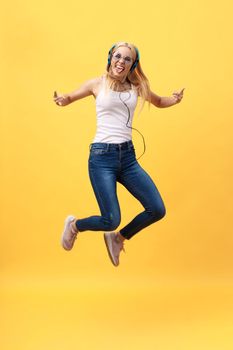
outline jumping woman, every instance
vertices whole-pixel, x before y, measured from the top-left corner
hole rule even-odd
[[[152,179],[137,161],[132,136],[132,125],[135,108],[139,97],[141,98],[141,109],[146,101],[159,108],[169,107],[182,101],[184,89],[174,93],[169,97],[161,97],[150,90],[149,82],[141,68],[139,50],[131,43],[119,42],[111,47],[108,56],[106,72],[103,76],[89,80],[82,84],[80,88],[68,94],[54,94],[54,102],[59,106],[65,106],[75,101],[91,95],[95,98],[97,121],[97,130],[93,141],[90,145],[90,150],[88,162],[89,177],[100,209],[101,214],[80,219],[70,215],[66,219],[62,239],[62,245],[64,249],[71,250],[79,233],[86,231],[104,231],[104,240],[110,259],[114,266],[118,266],[120,253],[124,248],[124,241],[129,240],[136,234],[148,226],[163,218],[165,214],[165,206],[158,190]],[[117,182],[121,183],[142,205],[145,209],[124,227],[115,232],[121,221],[121,215],[116,188]]]

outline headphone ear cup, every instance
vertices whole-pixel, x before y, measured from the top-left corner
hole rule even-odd
[[[108,66],[110,66],[111,62],[112,52],[116,45],[114,44],[110,49],[108,55]]]
[[[111,52],[109,50],[108,57],[108,66],[110,66],[111,60]]]
[[[135,61],[130,69],[131,72],[136,68],[139,62],[138,58],[137,57],[136,61]]]
[[[135,46],[135,48],[137,55],[136,59],[131,68],[130,71],[131,72],[136,68],[139,62],[140,56],[139,51]]]

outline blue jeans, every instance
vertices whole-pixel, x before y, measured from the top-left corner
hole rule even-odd
[[[121,183],[136,199],[140,201],[145,210],[136,216],[132,221],[119,231],[122,236],[129,239],[138,232],[153,223],[164,217],[165,213],[165,208],[161,197],[154,183],[150,177],[143,169],[136,160],[134,147],[132,141],[128,141],[119,144],[103,143],[92,143],[90,146],[90,153],[88,163],[89,174],[91,182],[100,210],[102,216],[91,216],[87,218],[77,220],[76,223],[77,228],[80,232],[88,230],[95,231],[114,231],[119,225],[121,220],[121,216],[119,204],[117,196],[116,187],[117,182]]]

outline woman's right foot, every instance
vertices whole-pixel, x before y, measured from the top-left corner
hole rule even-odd
[[[118,266],[119,264],[119,257],[121,250],[124,250],[124,247],[123,242],[116,233],[112,232],[105,232],[104,234],[104,238],[108,254],[114,266]]]
[[[71,250],[73,247],[75,241],[79,232],[75,226],[75,222],[76,220],[74,216],[68,216],[65,221],[64,230],[62,234],[61,244],[65,250]]]

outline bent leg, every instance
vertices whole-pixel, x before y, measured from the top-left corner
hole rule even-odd
[[[130,223],[120,230],[120,234],[127,239],[129,239],[138,232],[148,226],[164,217],[166,212],[164,204],[159,192],[152,179],[140,165],[136,160],[132,165],[125,170],[121,176],[118,181],[137,199],[138,199],[145,209],[145,210],[135,217]]]
[[[119,226],[121,218],[120,209],[118,200],[116,192],[116,176],[113,170],[107,168],[101,167],[89,167],[89,174],[92,186],[101,212],[101,216],[92,216],[82,219],[77,220],[76,223],[77,228],[80,232],[88,230],[95,231],[110,231],[114,230]]]

